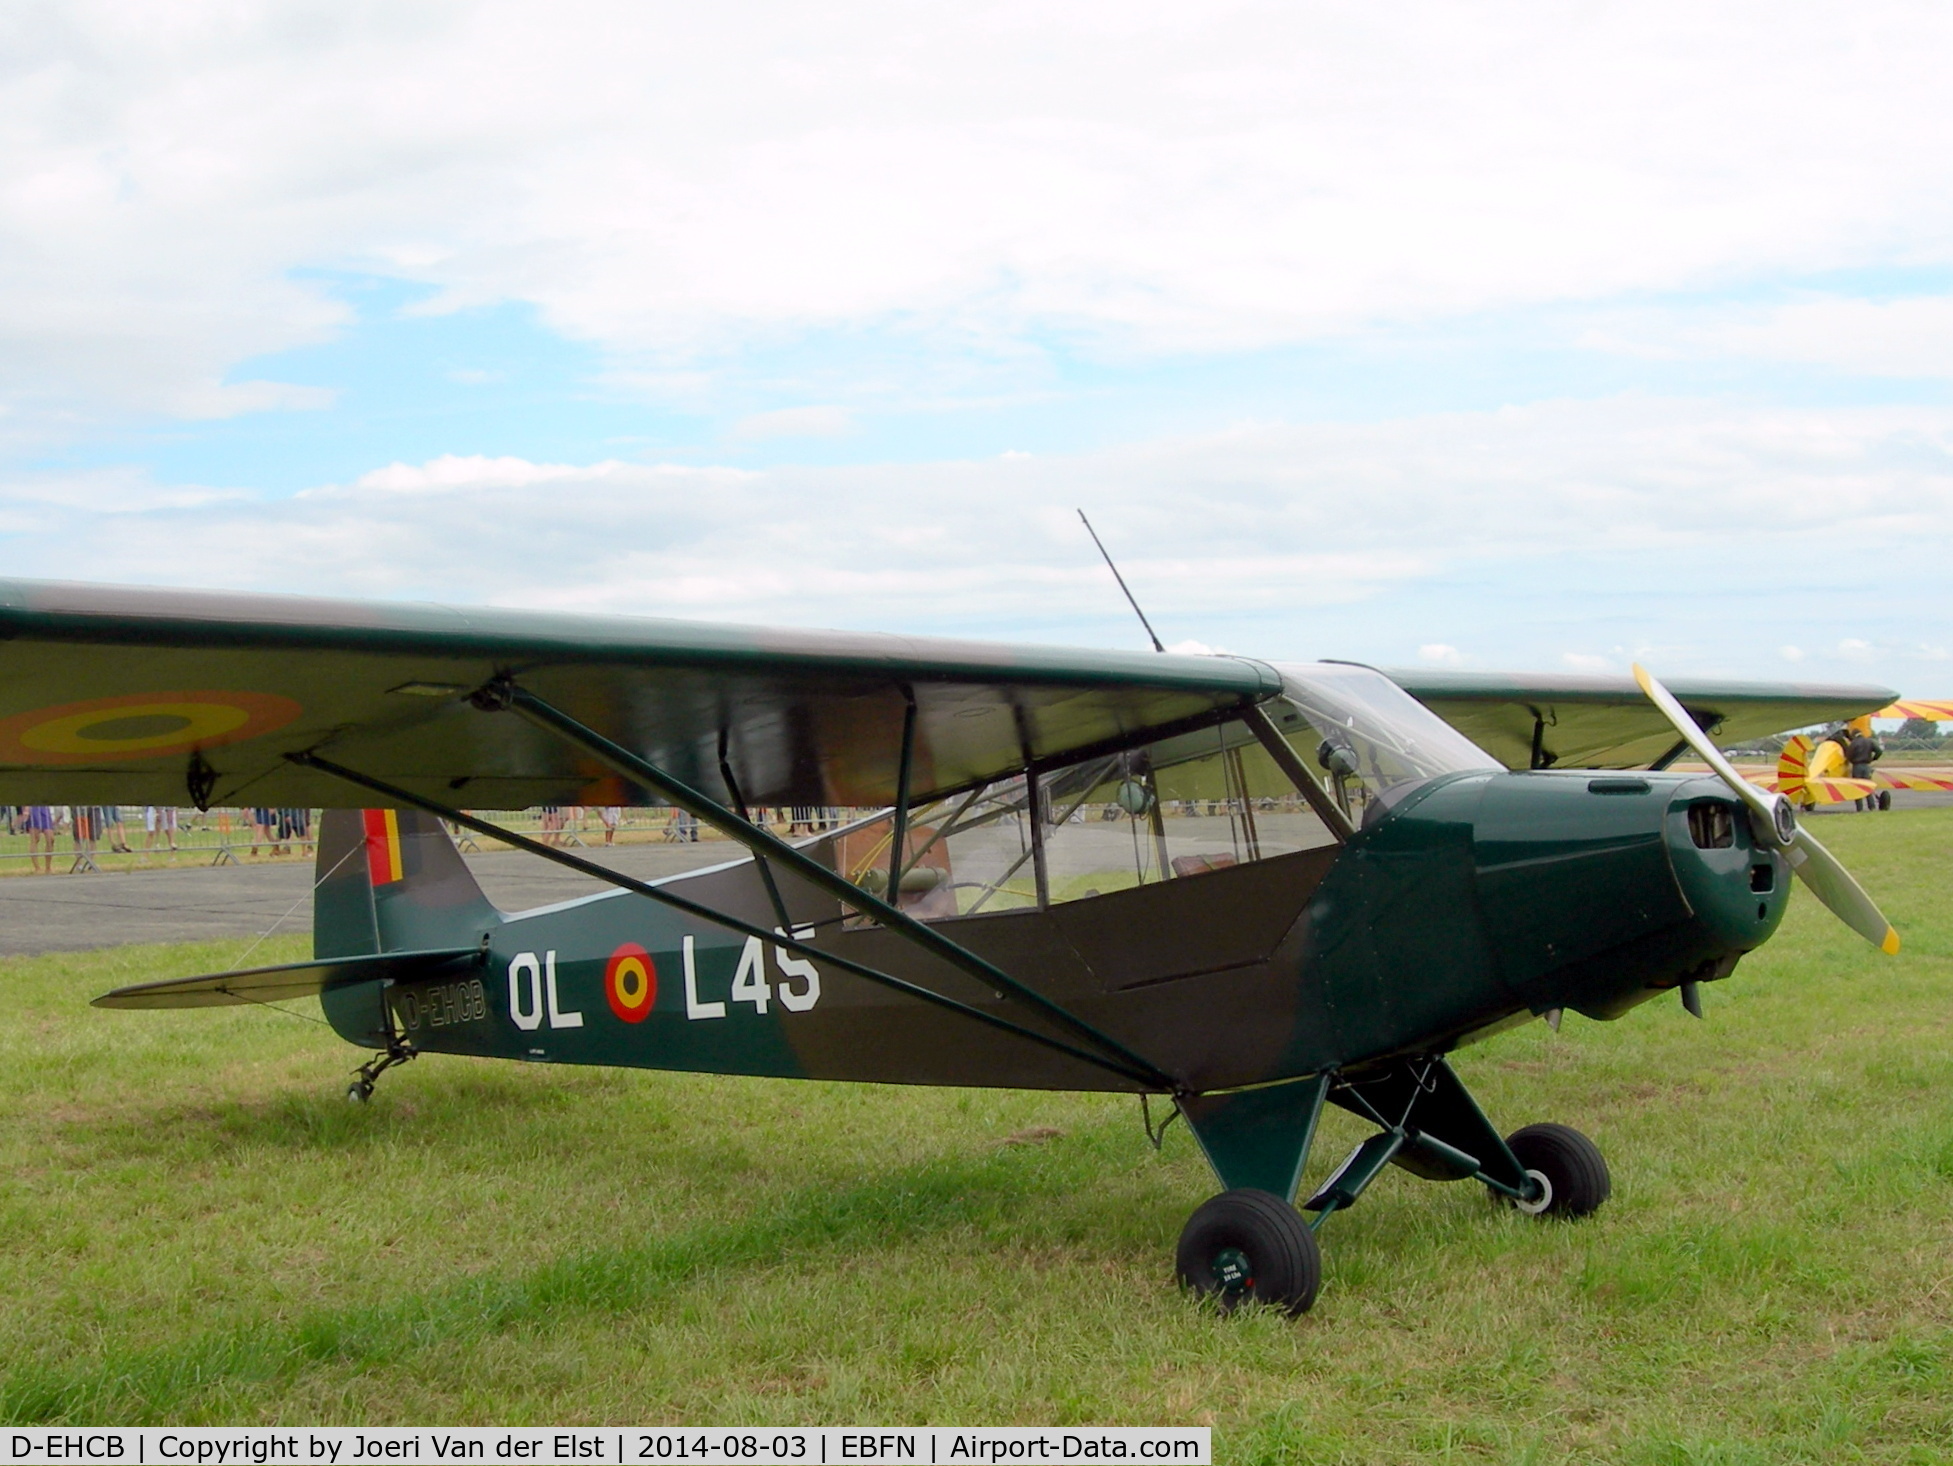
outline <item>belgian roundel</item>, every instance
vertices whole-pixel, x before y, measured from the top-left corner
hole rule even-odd
[[[625,943],[616,948],[606,966],[604,978],[605,995],[611,1010],[620,1021],[633,1024],[643,1022],[654,1006],[657,990],[657,975],[654,961],[645,949],[635,944]]]

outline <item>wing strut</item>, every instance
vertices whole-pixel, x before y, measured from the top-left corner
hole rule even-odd
[[[1137,1065],[1114,1061],[1061,1040],[801,940],[785,931],[772,931],[577,856],[564,849],[553,847],[308,752],[285,754],[289,761],[314,769],[556,863],[603,882],[653,900],[694,917],[824,963],[1050,1049],[1148,1088],[1179,1093],[1182,1087],[1158,1069],[1141,1061]]]
[[[1151,1082],[1170,1091],[1176,1086],[1172,1077],[1119,1042],[979,956],[807,856],[802,851],[732,812],[668,773],[584,725],[505,677],[477,692],[474,705],[486,711],[509,710],[598,760],[620,775],[657,792],[762,858],[770,857],[812,885],[876,920],[882,927],[992,987],[1003,989],[1111,1058],[1124,1072],[1142,1074]]]

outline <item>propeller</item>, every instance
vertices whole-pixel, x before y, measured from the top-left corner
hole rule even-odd
[[[1800,823],[1790,802],[1781,793],[1768,793],[1743,779],[1668,690],[1638,663],[1632,668],[1637,682],[1687,744],[1723,780],[1748,808],[1758,841],[1783,853],[1795,874],[1834,915],[1887,954],[1897,954],[1900,936],[1842,864]]]

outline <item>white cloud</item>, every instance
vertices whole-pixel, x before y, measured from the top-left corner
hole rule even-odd
[[[1418,656],[1420,660],[1429,663],[1443,665],[1460,665],[1465,660],[1457,647],[1443,643],[1429,643],[1418,647]]]
[[[783,438],[841,436],[852,428],[852,415],[847,408],[829,405],[808,405],[774,410],[747,416],[735,424],[732,436],[751,441]]]
[[[402,493],[445,493],[460,490],[523,488],[569,480],[583,482],[600,481],[622,472],[642,472],[614,459],[588,465],[537,463],[514,457],[489,458],[481,455],[445,455],[417,466],[397,462],[362,475],[355,482],[354,488]],[[304,492],[308,495],[344,495],[344,491],[329,487]]]
[[[1561,662],[1570,670],[1582,673],[1606,673],[1618,670],[1617,664],[1610,658],[1600,655],[1571,652],[1566,652],[1561,655]]]
[[[1582,335],[1582,344],[1595,349],[1666,359],[1707,355],[1823,365],[1859,375],[1911,378],[1953,378],[1953,296],[1933,295],[1878,301],[1845,297],[1816,297],[1770,307],[1714,307],[1680,311],[1641,308],[1631,314],[1610,313]]]
[[[1795,645],[1787,644],[1779,648],[1779,654],[1783,660],[1794,663],[1803,661],[1806,655],[1802,648]]]
[[[548,325],[614,352],[621,374],[682,379],[692,352],[818,328],[887,324],[988,350],[1056,330],[1119,352],[1231,349],[1509,305],[1701,286],[1739,275],[1943,258],[1953,181],[1942,59],[1953,47],[1953,11],[1890,0],[1837,8],[1654,5],[1568,8],[1425,3],[1374,11],[1326,3],[979,5],[642,4],[616,0],[304,8],[266,0],[181,0],[164,8],[78,0],[8,10],[0,30],[0,394],[42,435],[113,413],[205,414],[292,403],[277,384],[224,386],[238,361],[329,335],[346,314],[293,272],[310,266],[378,271],[436,285],[435,311],[503,299],[534,302]],[[1927,328],[1899,315],[1847,321],[1873,359],[1944,361]],[[1775,329],[1816,341],[1828,323],[1815,315]]]
[[[1225,433],[1036,458],[765,470],[454,456],[394,465],[292,498],[209,501],[205,490],[84,477],[0,484],[0,540],[10,567],[48,576],[348,594],[1142,646],[1145,638],[1074,514],[1083,502],[1161,637],[1277,657],[1332,655],[1386,663],[1469,645],[1475,666],[1620,666],[1638,657],[1661,671],[1759,674],[1781,656],[1786,629],[1850,625],[1858,634],[1800,662],[1800,675],[1900,680],[1922,657],[1918,631],[1936,613],[1942,546],[1953,539],[1953,408],[1858,409],[1827,414],[1820,428],[1773,410],[1623,398],[1361,424],[1243,425]]]

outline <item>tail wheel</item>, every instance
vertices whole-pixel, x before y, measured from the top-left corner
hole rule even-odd
[[[1196,1210],[1181,1233],[1176,1255],[1177,1271],[1182,1285],[1205,1297],[1212,1297],[1225,1312],[1248,1301],[1264,1302],[1297,1316],[1311,1308],[1320,1285],[1320,1256],[1315,1236],[1300,1214],[1276,1195],[1257,1189],[1241,1188],[1213,1197]]]
[[[1597,1146],[1581,1132],[1559,1123],[1542,1123],[1524,1127],[1507,1138],[1507,1143],[1522,1167],[1543,1184],[1543,1193],[1536,1201],[1515,1203],[1521,1210],[1538,1216],[1583,1217],[1595,1212],[1611,1195],[1611,1179],[1606,1162]]]

